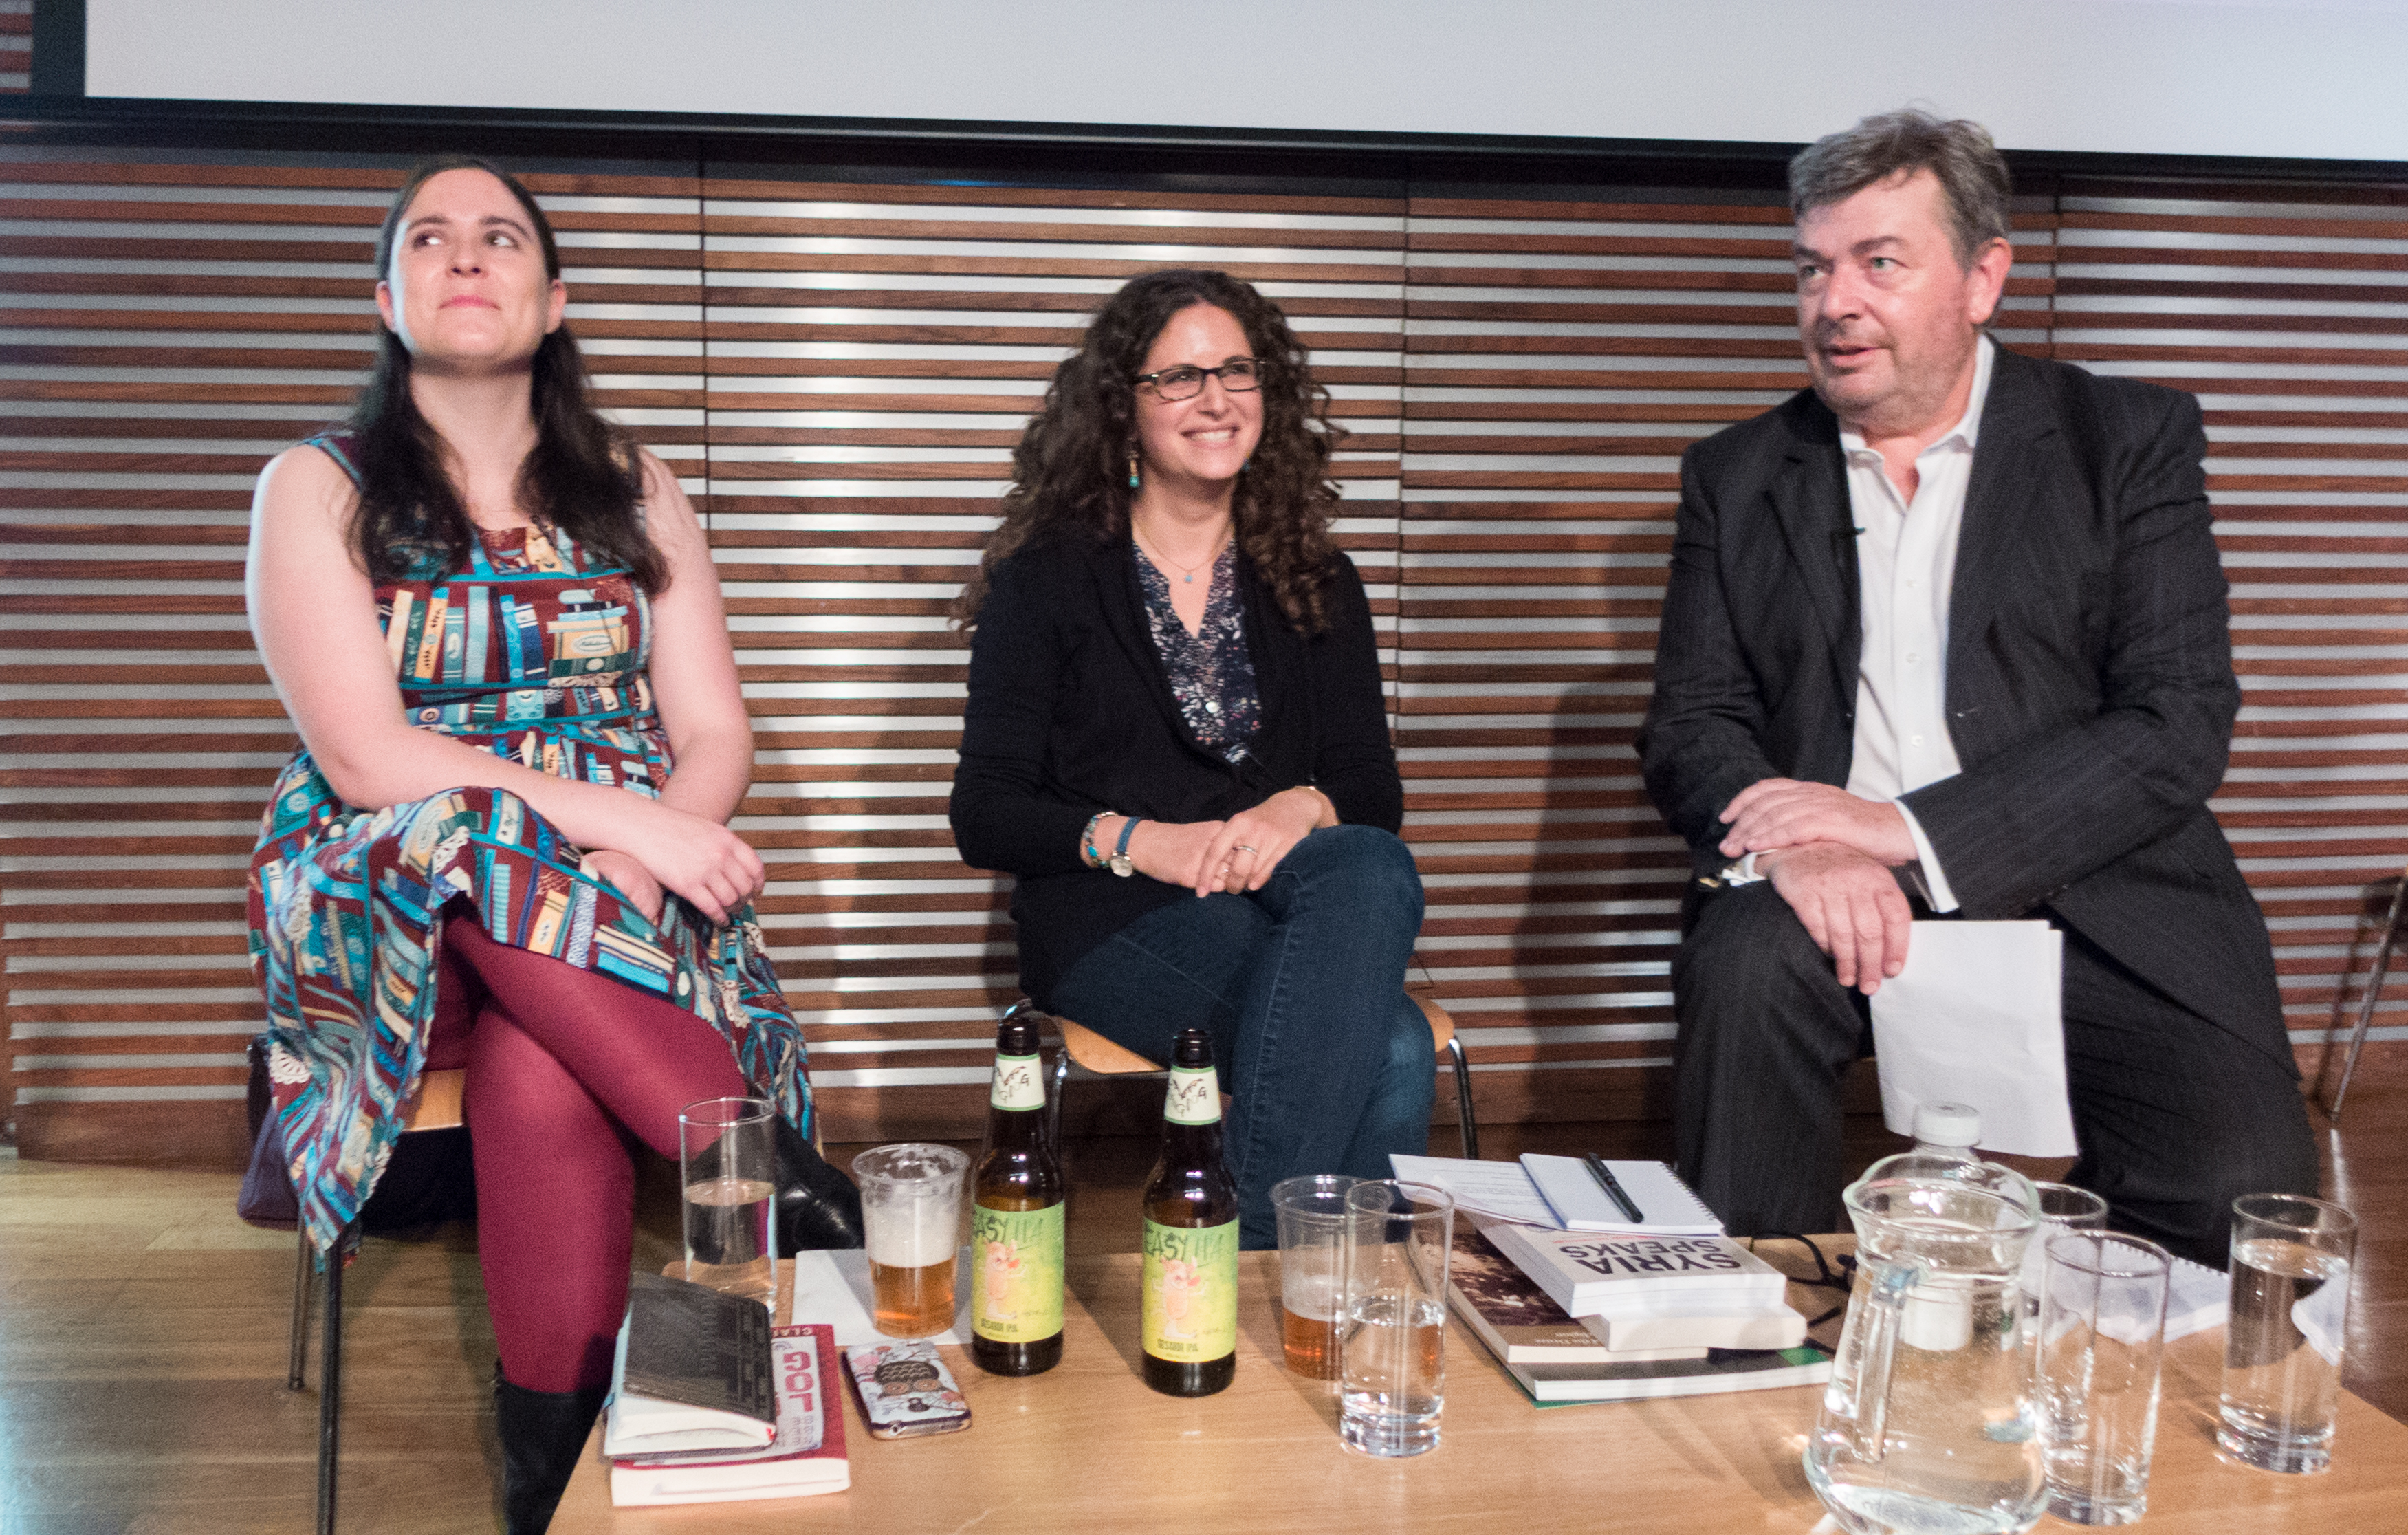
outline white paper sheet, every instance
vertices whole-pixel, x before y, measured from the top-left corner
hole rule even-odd
[[[1895,1133],[1912,1135],[1915,1108],[1925,1101],[1966,1103],[1981,1113],[1981,1149],[2031,1156],[2070,1156],[2077,1151],[2066,1089],[2061,1008],[2062,936],[2043,922],[1914,922],[1906,966],[1899,975],[1885,982],[1870,1001],[1885,1123]]]
[[[876,1329],[872,1317],[873,1298],[866,1250],[806,1251],[796,1255],[791,1321],[796,1325],[815,1323],[829,1325],[834,1330],[834,1344],[839,1348],[892,1341]],[[930,1340],[939,1343],[965,1344],[972,1333],[969,1318],[970,1266],[969,1249],[958,1250],[956,1267],[956,1313],[953,1327]]]
[[[1557,1227],[1555,1215],[1519,1162],[1458,1159],[1391,1154],[1391,1161],[1397,1179],[1437,1186],[1452,1196],[1459,1207],[1516,1223],[1549,1227]]]

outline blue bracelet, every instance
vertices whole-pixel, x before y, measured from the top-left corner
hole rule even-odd
[[[1127,851],[1134,829],[1141,818],[1130,816],[1125,820],[1114,851],[1109,861],[1109,866],[1114,874],[1121,877],[1129,877],[1133,872],[1133,865]]]

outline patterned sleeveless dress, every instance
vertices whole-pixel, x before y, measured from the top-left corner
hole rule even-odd
[[[275,1106],[304,1223],[319,1247],[329,1246],[370,1194],[400,1132],[399,1108],[418,1085],[434,1013],[436,962],[443,920],[476,920],[494,940],[560,959],[686,1009],[725,1036],[745,1077],[808,1137],[811,1110],[803,1046],[749,904],[719,927],[672,893],[657,924],[580,867],[582,853],[511,793],[462,787],[374,811],[347,806],[335,795],[304,746],[281,773],[265,813],[248,880],[249,951],[266,1002]],[[624,568],[593,564],[566,534],[481,530],[466,569],[446,570],[431,556],[405,579],[376,588],[376,603],[409,723],[553,775],[655,796],[673,767],[647,680],[649,602]],[[358,480],[343,433],[309,438]]]

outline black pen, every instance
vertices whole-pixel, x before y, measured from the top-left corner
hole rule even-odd
[[[1646,1218],[1618,1182],[1607,1163],[1594,1153],[1584,1154],[1583,1159],[1589,1171],[1627,1219],[1635,1224],[1643,1224]]]

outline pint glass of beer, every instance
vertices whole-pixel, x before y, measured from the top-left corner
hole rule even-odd
[[[873,1323],[882,1334],[899,1339],[929,1336],[944,1331],[955,1319],[956,1253],[961,1237],[963,1196],[969,1156],[950,1147],[926,1143],[905,1143],[878,1148],[856,1156],[852,1166],[863,1200],[867,1252],[873,1285]]]
[[[1281,1315],[1284,1359],[1289,1370],[1312,1378],[1336,1382],[1340,1372],[1335,1324],[1347,1220],[1346,1195],[1359,1180],[1346,1175],[1324,1174],[1294,1177],[1273,1185],[1269,1195],[1277,1221],[1281,1271]]]

